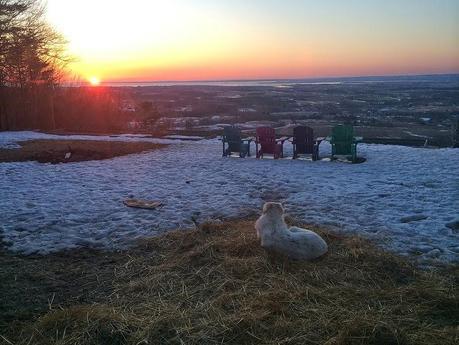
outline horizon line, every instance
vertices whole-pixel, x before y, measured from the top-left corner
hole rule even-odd
[[[125,81],[119,80],[115,81],[111,80],[102,80],[99,84],[118,84],[155,83],[193,83],[202,82],[206,83],[213,82],[247,82],[254,81],[259,82],[282,81],[294,81],[317,80],[325,80],[348,79],[371,78],[380,78],[403,77],[423,77],[446,76],[459,76],[459,70],[454,72],[444,73],[406,74],[396,74],[374,75],[357,75],[335,76],[304,77],[284,78],[261,78],[223,79],[205,79],[183,80],[141,80]],[[71,80],[67,80],[66,83],[71,83]]]

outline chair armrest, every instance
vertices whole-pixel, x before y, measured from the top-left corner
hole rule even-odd
[[[324,137],[317,137],[314,141],[319,144],[323,141],[327,139]]]
[[[354,142],[358,143],[359,142],[363,141],[363,137],[354,137]]]
[[[289,137],[282,137],[278,139],[276,139],[276,142],[281,142],[282,144],[287,140],[291,138]]]
[[[242,141],[246,141],[250,142],[251,141],[255,141],[255,138],[253,137],[250,137],[241,139]]]
[[[323,140],[331,142],[332,141],[332,137],[330,136],[328,136]]]

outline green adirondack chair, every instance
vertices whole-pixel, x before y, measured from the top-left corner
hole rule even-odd
[[[349,125],[336,125],[332,130],[332,137],[327,138],[332,146],[332,160],[335,155],[345,155],[350,157],[353,163],[357,161],[357,146],[358,142],[362,141],[362,137],[354,137],[354,131],[353,126]]]

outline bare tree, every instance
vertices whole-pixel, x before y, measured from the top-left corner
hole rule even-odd
[[[60,80],[63,69],[70,59],[65,53],[66,43],[62,36],[50,27],[44,19],[45,8],[41,0],[0,0],[0,129],[16,129],[18,120],[27,126],[34,126],[50,128],[54,127],[53,102],[53,90]]]

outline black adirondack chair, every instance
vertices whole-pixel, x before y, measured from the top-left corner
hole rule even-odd
[[[253,138],[242,138],[240,129],[236,127],[232,126],[224,127],[224,132],[222,137],[223,149],[223,157],[231,156],[232,153],[239,153],[240,158],[244,158],[246,156],[250,156],[250,144]]]
[[[314,133],[313,129],[307,126],[298,126],[293,129],[293,136],[291,140],[293,147],[293,159],[297,159],[300,154],[311,154],[314,161],[319,159],[319,145],[322,138],[314,139]]]

